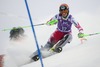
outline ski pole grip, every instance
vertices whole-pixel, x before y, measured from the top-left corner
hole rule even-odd
[[[78,38],[83,38],[84,37],[84,33],[78,33]]]
[[[48,22],[47,21],[47,25],[53,25],[57,23],[59,21],[57,20],[52,20]]]

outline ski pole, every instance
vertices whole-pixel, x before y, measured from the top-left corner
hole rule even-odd
[[[34,25],[33,26],[38,26],[45,25],[47,23],[43,23]],[[5,29],[1,30],[3,31],[7,31],[13,29],[11,28],[7,28]],[[24,28],[28,28],[32,26],[23,26],[21,27],[20,25],[19,27]]]
[[[100,32],[96,33],[90,34],[84,34],[83,37],[85,37],[95,35],[100,34]]]
[[[53,24],[58,22],[58,20],[52,20],[48,22],[50,25],[54,25]],[[46,25],[48,23],[43,23],[34,25],[33,26],[37,26]],[[8,29],[4,29],[1,31],[7,31],[13,29],[11,28],[6,28]],[[23,26],[20,28],[26,28],[31,27],[31,26]]]
[[[47,23],[42,23],[40,24],[33,25],[36,26],[45,25]]]
[[[78,37],[81,38],[94,35],[100,34],[100,32],[96,33],[88,34],[78,34]]]

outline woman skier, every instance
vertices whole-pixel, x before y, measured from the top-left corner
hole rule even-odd
[[[61,44],[61,42],[55,47],[61,47],[65,46],[66,43],[70,43],[72,39],[72,32],[71,27],[72,29],[72,24],[74,24],[74,26],[78,29],[79,33],[79,36],[83,34],[83,29],[78,22],[75,21],[71,14],[69,14],[69,8],[67,4],[61,4],[59,8],[59,14],[56,15],[47,22],[47,25],[52,25],[57,24],[57,28],[53,33],[49,39],[47,43],[44,47],[51,48],[59,41],[62,41],[63,38],[63,42]],[[53,20],[57,20],[58,21],[52,24],[49,22]],[[56,51],[55,49],[54,51]],[[59,53],[59,50],[58,51]]]
[[[55,31],[53,32],[45,46],[42,48],[45,49],[50,50],[51,48],[54,52],[58,52],[58,53],[62,51],[62,47],[66,45],[66,44],[71,42],[72,40],[72,32],[71,27],[72,29],[72,24],[74,24],[74,26],[78,29],[79,33],[78,36],[82,38],[81,35],[83,35],[83,29],[77,21],[75,21],[75,20],[71,14],[69,14],[69,6],[66,4],[61,4],[59,8],[59,14],[57,14],[46,23],[46,24],[51,26],[52,25],[58,24],[57,25],[57,27]],[[39,59],[38,55],[34,55],[36,56],[32,57],[33,60],[38,60]],[[54,22],[52,24],[52,21],[56,21]]]

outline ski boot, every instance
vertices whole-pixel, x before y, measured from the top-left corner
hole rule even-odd
[[[32,57],[32,60],[37,61],[39,60],[39,56],[38,55],[34,55],[36,56]]]
[[[55,52],[59,53],[62,52],[62,47],[58,47],[54,49],[54,53]]]

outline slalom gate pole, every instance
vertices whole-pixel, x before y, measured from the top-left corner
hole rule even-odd
[[[35,40],[38,52],[39,58],[40,58],[41,66],[44,67],[41,54],[38,44],[35,32],[34,27],[32,21],[31,16],[28,5],[27,0],[25,0],[25,2],[28,14],[30,21],[30,22],[32,29]]]

